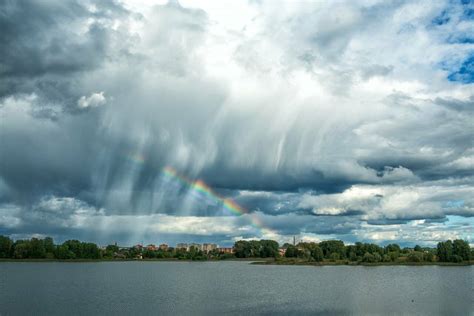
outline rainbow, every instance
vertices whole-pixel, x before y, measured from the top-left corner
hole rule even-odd
[[[198,180],[194,181],[178,173],[174,168],[168,166],[163,169],[164,176],[168,179],[178,181],[182,185],[191,189],[193,194],[198,197],[204,196],[221,205],[232,213],[238,216],[247,215],[250,221],[250,225],[258,230],[262,233],[267,234],[274,235],[275,233],[272,229],[265,227],[261,220],[255,212],[249,212],[231,199],[223,197],[217,193],[202,180]]]
[[[251,226],[257,229],[262,233],[273,234],[273,230],[265,227],[258,215],[254,212],[250,212],[236,203],[232,199],[221,196],[216,192],[202,180],[193,180],[179,173],[174,168],[167,166],[162,169],[162,174],[165,180],[174,181],[183,186],[190,189],[191,194],[200,199],[207,198],[213,201],[218,205],[222,205],[223,208],[238,216],[244,215],[248,216]],[[140,165],[147,165],[147,159],[144,155],[135,153],[126,155],[126,159],[131,162]]]
[[[235,214],[239,216],[249,212],[236,203],[231,199],[223,197],[217,193],[202,180],[198,180],[194,181],[178,173],[174,168],[168,166],[163,169],[163,173],[165,177],[178,181],[195,192],[203,195],[209,198],[215,202],[222,205],[226,209]]]

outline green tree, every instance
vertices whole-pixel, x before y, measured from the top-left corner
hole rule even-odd
[[[397,244],[387,244],[389,245],[385,246],[385,253],[396,252],[400,253],[401,251],[401,249],[399,245]]]
[[[423,260],[423,253],[418,251],[412,251],[407,257],[407,261],[412,262],[422,262]]]
[[[30,247],[29,241],[25,240],[19,240],[15,242],[13,246],[13,257],[17,259],[25,259],[29,257],[29,253]]]
[[[469,260],[470,256],[470,247],[468,242],[463,240],[458,239],[453,241],[453,255],[456,255],[462,258],[462,260]]]
[[[373,254],[372,254],[368,252],[366,252],[363,257],[362,260],[364,262],[372,263],[377,261],[376,260]]]
[[[100,250],[96,244],[94,243],[81,243],[82,257],[80,258],[89,259],[99,259],[100,257]]]
[[[55,255],[56,258],[59,259],[73,259],[75,258],[75,254],[71,251],[70,251],[68,246],[66,244],[62,244],[56,248]]]
[[[349,245],[345,247],[346,251],[346,257],[351,261],[357,261],[357,250],[355,245]]]
[[[247,258],[251,256],[252,255],[252,251],[250,243],[247,241],[236,241],[234,245],[235,256],[238,258]]]
[[[260,249],[260,257],[264,258],[269,257],[277,257],[279,254],[279,246],[278,242],[271,240],[261,240],[260,243],[261,248]]]
[[[12,254],[13,242],[9,237],[4,236],[0,235],[0,258],[10,258]]]
[[[297,247],[293,245],[291,245],[286,249],[285,256],[285,257],[290,258],[294,258],[299,256],[299,251]]]
[[[82,244],[80,241],[76,240],[68,240],[64,242],[63,245],[67,246],[70,252],[74,253],[74,257],[78,259],[83,258],[83,253]]]
[[[434,260],[434,254],[430,251],[429,251],[423,254],[423,260],[427,262],[433,262]]]
[[[373,254],[375,262],[380,262],[382,261],[382,257],[379,252],[376,252]]]
[[[316,261],[319,262],[323,261],[324,256],[323,253],[322,249],[318,246],[317,246],[312,249],[311,254],[312,258]]]
[[[451,240],[450,240],[443,242],[439,242],[437,245],[437,255],[439,259],[439,261],[443,262],[447,262],[451,261],[453,253],[453,246]]]
[[[46,257],[51,259],[52,258],[54,257],[55,247],[53,239],[50,237],[46,237],[43,241]]]
[[[109,252],[114,253],[119,251],[119,247],[115,244],[111,245],[107,245],[106,247],[106,251]]]
[[[35,238],[32,238],[29,243],[30,243],[29,251],[28,256],[30,258],[44,258],[46,257],[46,253],[43,240]]]
[[[333,252],[339,254],[339,258],[341,259],[345,258],[345,247],[343,241],[339,240],[331,240],[327,241],[324,241],[319,243],[319,247],[323,250],[323,253],[325,258],[329,258]]]
[[[395,261],[399,258],[400,254],[398,251],[391,251],[393,252],[389,252],[388,254],[390,257],[391,261]]]
[[[334,252],[332,253],[331,253],[329,257],[331,261],[336,261],[340,259],[340,257],[339,253],[335,252]]]

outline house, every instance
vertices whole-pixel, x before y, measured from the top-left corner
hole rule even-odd
[[[205,243],[202,245],[202,251],[208,253],[213,250],[217,249],[219,247],[215,244],[211,244]]]
[[[147,245],[146,249],[150,251],[155,251],[159,249],[153,244],[148,244],[150,245]]]
[[[159,246],[159,250],[166,251],[168,250],[169,246],[166,244],[160,244]]]
[[[285,256],[287,248],[279,248],[279,255],[281,256]]]
[[[234,252],[234,248],[232,247],[228,248],[230,247],[221,247],[216,249],[220,252],[218,253],[222,253],[233,254]]]
[[[113,256],[114,256],[115,259],[126,259],[126,258],[125,254],[121,253],[119,253],[115,252]]]
[[[179,243],[176,245],[176,249],[183,249],[187,251],[189,250],[189,247],[187,243]]]
[[[136,245],[132,248],[136,248],[134,249],[141,251],[143,249],[143,245],[139,244]]]
[[[190,248],[193,247],[197,250],[198,250],[202,251],[203,249],[203,245],[195,243],[191,243],[190,245],[189,243],[189,247],[188,252]]]

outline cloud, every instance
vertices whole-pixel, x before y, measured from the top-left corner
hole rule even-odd
[[[92,93],[89,97],[83,96],[79,99],[77,103],[79,108],[83,109],[91,107],[96,107],[101,106],[106,104],[106,97],[104,96],[104,92],[99,92],[97,93]]]
[[[472,84],[469,80],[472,43],[467,40],[473,20],[466,17],[466,6],[447,1],[428,4],[424,2],[322,3],[255,2],[228,6],[188,2],[141,6],[111,1],[99,2],[56,1],[46,2],[3,2],[0,20],[2,42],[0,75],[0,202],[6,207],[0,230],[15,227],[15,234],[53,233],[59,236],[85,236],[89,225],[117,239],[132,240],[147,217],[162,223],[152,227],[174,240],[171,231],[193,232],[195,238],[231,241],[238,237],[273,236],[283,239],[299,232],[313,238],[338,237],[350,239],[356,231],[426,220],[426,225],[455,215],[466,220],[472,217],[473,153]],[[166,181],[161,170],[170,165],[192,181],[200,179],[222,195],[233,199],[270,228],[263,233],[247,228],[248,222],[242,217],[229,226],[220,220],[231,215],[220,203],[196,193],[186,185]],[[136,216],[138,221],[123,231],[116,227]],[[102,225],[93,224],[100,217]],[[216,226],[214,231],[206,221]]]

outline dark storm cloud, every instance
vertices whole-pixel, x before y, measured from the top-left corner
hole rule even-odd
[[[80,71],[89,70],[99,66],[107,54],[107,43],[108,31],[104,23],[112,18],[116,18],[128,14],[124,8],[112,1],[101,1],[93,4],[93,9],[87,6],[87,2],[70,0],[64,1],[8,1],[2,1],[0,9],[2,13],[0,24],[2,31],[0,38],[3,44],[0,52],[2,56],[1,65],[3,78],[21,78],[25,79],[55,74],[66,75]],[[93,19],[91,24],[87,25],[87,19]],[[77,34],[78,30],[82,30],[82,34]]]
[[[228,244],[236,237],[250,238],[258,233],[250,227],[246,215],[225,223],[231,212],[223,206],[222,198],[232,198],[252,216],[260,216],[269,229],[283,236],[297,234],[348,236],[367,226],[409,225],[413,220],[442,221],[448,216],[473,216],[472,184],[473,158],[472,91],[467,80],[451,82],[447,79],[452,68],[464,77],[469,76],[469,42],[461,46],[446,40],[446,35],[464,32],[459,9],[447,10],[442,2],[431,5],[399,2],[379,5],[294,3],[276,13],[270,2],[248,7],[259,13],[247,20],[234,12],[226,19],[211,10],[185,7],[174,1],[136,11],[130,4],[111,1],[3,1],[0,5],[0,165],[0,232],[22,235],[34,233],[59,236],[95,236],[102,239],[133,240],[139,225],[150,225],[141,234],[147,239],[159,232],[171,240],[224,240]],[[191,182],[201,180],[218,192],[218,198],[195,192]],[[172,166],[191,183],[165,178],[162,168]],[[430,25],[445,9],[449,17],[434,25]],[[176,229],[183,237],[173,234],[167,227]],[[217,222],[206,226],[204,219]],[[173,227],[173,216],[180,225]],[[414,43],[409,48],[399,43]]]
[[[117,33],[111,29],[111,24],[115,18],[126,18],[129,13],[120,5],[113,1],[102,1],[95,3],[71,0],[63,1],[12,1],[6,0],[0,4],[1,17],[0,22],[0,40],[2,44],[0,48],[0,96],[6,96],[18,93],[35,93],[43,99],[43,103],[71,109],[75,104],[76,100],[81,94],[78,88],[78,76],[85,72],[93,70],[101,66],[107,57],[111,57],[110,45]],[[54,118],[54,114],[48,113],[47,108],[38,114]]]

